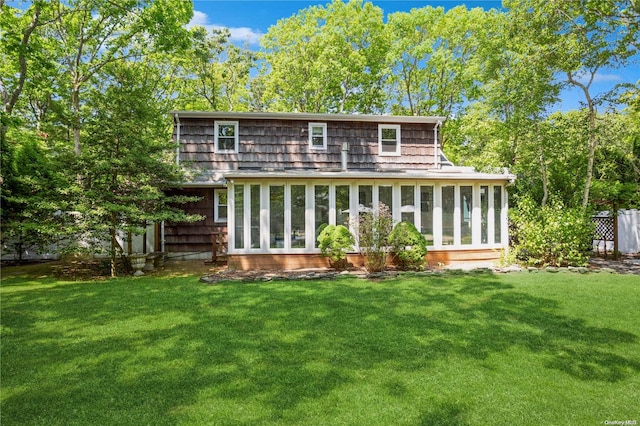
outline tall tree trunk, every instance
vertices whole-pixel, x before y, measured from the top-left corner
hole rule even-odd
[[[590,95],[589,90],[590,86],[593,81],[599,67],[597,67],[591,71],[590,81],[586,84],[581,83],[580,81],[576,80],[572,72],[567,72],[567,75],[569,83],[579,88],[583,91],[587,103],[588,111],[588,143],[589,147],[585,186],[583,194],[582,206],[585,210],[589,202],[590,188],[593,176],[593,169],[598,140],[595,130],[596,126],[596,115],[597,113],[594,100]]]
[[[593,169],[595,156],[595,152],[597,147],[597,137],[595,133],[596,110],[590,97],[589,99],[589,148],[589,152],[587,168],[587,172],[584,192],[583,196],[582,207],[586,208],[589,202],[590,188],[593,176]]]
[[[27,74],[27,54],[30,38],[35,29],[40,23],[41,4],[35,4],[33,17],[30,23],[24,31],[22,39],[20,43],[18,59],[19,67],[19,74],[17,84],[11,93],[7,92],[4,86],[1,88],[2,100],[2,115],[10,116],[22,92]],[[8,127],[3,120],[0,124],[0,145],[4,150],[5,139]]]
[[[72,132],[74,147],[74,152],[76,156],[80,156],[82,152],[81,146],[80,133],[81,129],[80,108],[80,88],[79,84],[74,84],[72,95]]]

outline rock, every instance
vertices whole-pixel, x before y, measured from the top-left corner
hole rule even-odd
[[[217,283],[217,279],[214,276],[209,275],[201,277],[199,281],[208,284],[213,284]]]

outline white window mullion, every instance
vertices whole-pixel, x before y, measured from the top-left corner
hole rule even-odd
[[[291,228],[291,184],[287,183],[288,184],[284,184],[284,250],[291,250],[291,239],[292,235]]]
[[[472,232],[472,245],[477,246],[481,245],[481,225],[482,217],[480,197],[480,185],[475,183],[472,187],[472,200],[473,206],[471,214]]]
[[[453,246],[461,246],[461,211],[462,207],[460,204],[460,186],[455,184],[454,189],[454,241]]]
[[[251,249],[251,189],[251,185],[248,181],[244,186],[244,222],[243,226],[244,230],[244,245],[245,249]]]
[[[358,193],[358,187],[357,183],[350,183],[349,196],[350,209],[349,216],[349,231],[355,236],[356,230],[354,223],[358,217],[359,206]]]
[[[399,223],[401,220],[401,210],[402,206],[401,199],[401,191],[400,184],[401,183],[397,182],[392,185],[392,191],[393,209],[392,214],[393,224]]]
[[[313,251],[315,248],[315,226],[314,185],[310,183],[307,183],[305,193],[306,193],[305,214],[305,232],[306,238],[305,245],[307,251]]]
[[[495,244],[495,224],[494,195],[494,185],[488,185],[488,210],[487,219],[488,223],[487,230],[488,235],[487,242],[490,246]]]
[[[421,198],[420,183],[415,181],[414,186],[414,223],[418,231],[420,231],[422,225],[421,221],[422,221]]]
[[[336,192],[335,184],[332,182],[329,186],[329,224],[332,225],[336,225],[336,196],[335,192]]]
[[[509,247],[508,238],[508,204],[509,206],[508,199],[508,193],[504,187],[505,186],[500,186],[502,195],[503,203],[501,214],[501,241],[503,247],[507,248]]]
[[[270,185],[267,181],[267,183],[261,186],[261,207],[260,211],[261,241],[261,250],[265,252],[269,250],[270,234],[270,221],[269,214],[270,204],[269,193],[270,189]]]
[[[229,182],[227,190],[228,190],[227,203],[228,214],[227,223],[227,251],[231,254],[235,252],[235,220],[236,222],[234,211],[235,213],[235,204],[234,183]]]

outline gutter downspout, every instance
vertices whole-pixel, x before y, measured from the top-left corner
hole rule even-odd
[[[176,151],[176,164],[180,164],[180,139],[181,125],[178,113],[174,113],[174,118],[176,125],[176,140],[177,144]]]
[[[341,171],[346,172],[348,168],[348,143],[346,142],[342,142],[341,159]]]
[[[438,132],[438,127],[442,125],[442,121],[438,121],[435,126],[434,129],[434,166],[437,170],[441,168],[440,161],[439,145]]]

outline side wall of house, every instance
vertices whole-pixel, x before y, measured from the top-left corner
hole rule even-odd
[[[342,142],[348,142],[348,168],[354,170],[424,170],[434,167],[434,126],[430,124],[416,123],[401,123],[401,156],[378,156],[378,123],[371,122],[345,121],[327,122],[327,150],[309,148],[308,121],[298,120],[263,120],[247,119],[238,121],[239,145],[237,153],[215,153],[214,132],[215,118],[181,118],[180,123],[180,161],[193,164],[197,169],[222,171],[229,170],[258,170],[266,167],[279,169],[326,170],[340,170]]]
[[[172,253],[185,253],[200,254],[200,257],[206,257],[211,255],[213,242],[213,232],[222,232],[226,235],[227,232],[226,223],[218,223],[214,222],[214,214],[213,210],[214,202],[214,188],[193,188],[189,189],[176,190],[174,194],[203,197],[198,201],[178,206],[190,214],[198,214],[205,217],[203,220],[191,223],[176,223],[166,222],[164,227],[165,247],[165,252]]]

